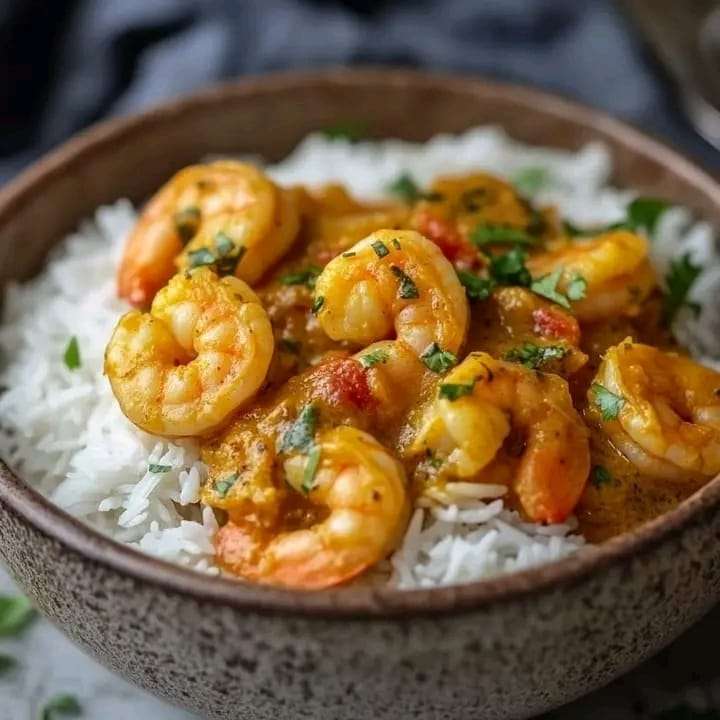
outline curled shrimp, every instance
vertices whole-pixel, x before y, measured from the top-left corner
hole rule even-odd
[[[299,230],[299,195],[293,190],[280,189],[258,169],[252,165],[229,161],[219,161],[214,163],[186,167],[171,178],[148,203],[128,240],[118,273],[118,294],[136,306],[143,307],[149,304],[156,293],[176,271],[176,263],[181,269],[203,266],[211,267],[221,274],[235,275],[252,284],[289,249]]]
[[[202,435],[222,425],[230,415],[255,394],[264,380],[273,354],[274,342],[270,322],[256,295],[243,281],[233,277],[219,278],[206,267],[191,274],[176,275],[155,297],[150,312],[131,311],[120,319],[108,344],[105,355],[105,371],[122,411],[135,425],[148,432],[169,437]]]
[[[680,480],[711,477],[720,472],[720,373],[700,365],[689,358],[662,351],[654,347],[634,342],[629,338],[607,350],[588,394],[590,402],[588,413],[590,420],[605,433],[620,452],[642,472],[661,479]]]
[[[561,292],[566,292],[569,284],[576,278],[582,278],[586,284],[585,297],[573,302],[573,311],[580,321],[591,322],[611,318],[620,315],[636,315],[642,303],[656,286],[656,279],[648,255],[648,242],[643,236],[627,231],[619,230],[606,233],[588,240],[575,240],[554,250],[534,255],[528,259],[527,267],[535,277],[556,272],[560,274],[558,288]]]
[[[318,320],[326,334],[334,340],[345,340],[363,346],[390,336],[394,330],[398,339],[404,341],[420,355],[434,341],[444,350],[456,353],[464,342],[468,324],[468,308],[465,293],[452,266],[433,243],[415,231],[379,230],[357,243],[348,251],[333,259],[318,276],[315,288],[315,300]]]
[[[442,380],[436,397],[426,407],[419,424],[419,429],[409,450],[410,455],[430,454],[438,465],[440,477],[453,477],[509,484],[525,514],[534,521],[557,522],[564,520],[572,511],[580,498],[588,477],[590,467],[588,433],[573,406],[566,381],[555,375],[534,371],[513,363],[497,360],[484,352],[471,354]]]
[[[386,557],[399,543],[409,515],[409,503],[403,466],[382,445],[369,434],[349,426],[340,426],[319,433],[313,451],[316,455],[294,454],[284,461],[285,477],[300,502],[282,516],[275,527],[264,527],[244,519],[232,519],[216,535],[217,560],[232,572],[251,581],[307,590],[322,589],[351,579]],[[309,481],[309,463],[317,463]]]

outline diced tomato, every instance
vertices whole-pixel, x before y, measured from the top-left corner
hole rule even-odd
[[[533,311],[534,332],[539,335],[546,338],[563,339],[573,345],[578,345],[580,338],[580,329],[577,320],[572,316],[559,308],[549,307],[543,307]]]
[[[365,370],[359,362],[352,358],[333,359],[317,368],[322,377],[322,393],[326,401],[332,405],[349,405],[356,409],[366,410],[374,406],[376,401],[368,384]]]
[[[436,244],[450,261],[459,266],[466,267],[472,267],[478,263],[478,254],[472,245],[461,234],[451,221],[436,217],[426,212],[419,215],[417,225],[419,232]]]

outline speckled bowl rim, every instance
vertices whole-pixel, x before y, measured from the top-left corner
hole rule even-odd
[[[120,544],[67,514],[14,474],[0,460],[0,500],[33,527],[78,554],[136,580],[189,596],[201,602],[217,603],[248,611],[333,619],[374,619],[469,611],[578,583],[592,573],[649,551],[696,521],[704,510],[720,503],[720,477],[714,479],[669,513],[602,544],[585,548],[570,557],[544,566],[455,587],[401,591],[387,587],[344,587],[310,593],[263,587],[228,578],[208,576]],[[148,131],[157,122],[232,98],[237,99],[310,84],[349,87],[379,82],[422,87],[456,88],[460,91],[511,98],[530,109],[542,107],[545,115],[568,116],[590,129],[631,143],[641,155],[651,155],[673,168],[674,174],[702,188],[720,208],[720,185],[707,173],[673,149],[637,129],[596,110],[544,91],[465,76],[384,68],[356,70],[344,69],[265,75],[218,85],[178,100],[163,103],[143,113],[97,124],[52,151],[0,191],[0,229],[11,215],[56,176],[83,163],[84,158],[109,144],[116,145],[135,133]]]

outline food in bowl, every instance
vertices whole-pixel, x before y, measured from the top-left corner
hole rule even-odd
[[[1,341],[10,358],[3,372],[3,455],[22,475],[70,512],[117,538],[156,555],[204,570],[292,588],[317,589],[361,579],[409,588],[456,584],[559,559],[590,542],[601,542],[673,507],[720,471],[720,375],[711,367],[720,350],[712,298],[720,278],[713,230],[683,209],[607,186],[611,165],[604,149],[594,144],[574,153],[520,146],[491,127],[415,145],[394,141],[359,143],[312,136],[281,164],[264,168],[227,158],[187,168],[168,180],[137,217],[127,201],[106,208],[68,240],[37,281],[10,290]]]

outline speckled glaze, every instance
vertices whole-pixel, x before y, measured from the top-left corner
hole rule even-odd
[[[569,700],[604,683],[667,644],[720,598],[720,481],[715,480],[673,512],[636,531],[551,566],[458,588],[402,593],[385,589],[347,588],[313,594],[292,593],[197,575],[114,544],[62,513],[2,466],[0,470],[0,556],[40,609],[83,648],[128,679],[208,718],[349,720],[415,718],[442,720],[525,718]],[[474,80],[385,70],[274,76],[218,88],[138,116],[98,126],[47,157],[0,193],[0,281],[27,277],[38,270],[51,246],[96,206],[124,195],[140,201],[178,168],[209,153],[258,152],[273,160],[281,157],[308,132],[346,119],[367,119],[375,135],[421,140],[441,131],[455,131],[493,121],[526,142],[574,148],[591,139],[603,139],[614,153],[617,182],[682,202],[720,226],[720,187],[694,165],[630,127],[566,101],[534,91]]]

